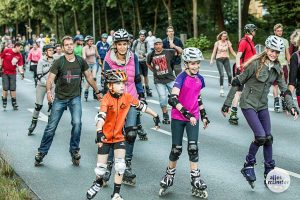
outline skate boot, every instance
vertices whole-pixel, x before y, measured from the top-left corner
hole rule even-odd
[[[148,139],[147,134],[143,128],[141,124],[140,123],[137,127],[137,132],[140,140],[145,141],[149,140]]]
[[[129,185],[134,186],[136,182],[136,175],[132,172],[131,165],[131,160],[126,160],[126,165],[125,174],[124,172],[122,183],[125,184]]]
[[[264,183],[267,188],[267,184],[266,180],[268,173],[274,169],[275,167],[275,161],[273,160],[268,163],[264,163],[265,170],[264,173]]]
[[[111,195],[111,197],[112,199],[110,200],[124,200],[120,194],[116,193],[113,195]]]
[[[222,85],[220,88],[220,96],[223,97],[224,97],[224,87]]]
[[[14,110],[18,110],[18,106],[15,98],[10,99],[12,100],[13,111]]]
[[[34,117],[33,116],[32,121],[30,127],[28,129],[29,133],[28,131],[28,136],[32,135],[34,134],[32,134],[34,130],[36,127],[38,119]]]
[[[148,87],[150,86],[145,86],[146,90],[147,97],[152,97],[152,93],[150,88]]]
[[[168,113],[163,113],[163,119],[162,123],[165,124],[170,124],[170,119]]]
[[[43,159],[44,158],[46,154],[39,152],[35,155],[35,165],[36,167],[42,165]]]
[[[238,125],[238,120],[239,118],[237,116],[237,108],[236,107],[232,107],[231,110],[230,118],[229,119],[229,123],[233,125]]]
[[[74,150],[76,151],[71,152],[72,161],[73,165],[78,166],[79,166],[80,162],[81,155],[80,155],[78,150]]]
[[[103,187],[106,187],[107,186],[107,182],[108,182],[110,178],[113,165],[113,162],[109,161],[107,163],[107,169],[104,175],[103,176]]]
[[[255,186],[254,182],[256,181],[256,177],[254,169],[254,164],[251,164],[247,162],[246,163],[245,161],[244,166],[241,170],[241,172],[246,179],[250,185],[253,190]]]
[[[93,184],[88,190],[86,194],[87,199],[93,199],[100,190],[103,185],[103,180],[101,179],[96,179],[93,183]]]
[[[192,195],[198,197],[206,199],[208,197],[208,193],[206,189],[207,187],[207,186],[201,178],[200,174],[200,170],[198,168],[197,170],[193,170],[190,172],[190,176],[192,188]]]
[[[159,196],[164,196],[166,194],[166,190],[173,185],[176,169],[177,168],[172,168],[172,169],[168,167],[167,166],[166,173],[160,182],[160,185],[161,187],[159,191]]]
[[[286,102],[284,98],[284,94],[283,93],[279,96],[281,96],[282,108],[283,111],[286,111],[287,110],[287,106]]]
[[[7,105],[7,98],[5,98],[2,96],[3,108],[5,112]]]
[[[279,112],[280,107],[279,98],[280,97],[275,97],[274,100],[274,110],[275,112]]]
[[[84,92],[84,97],[87,102],[89,92],[90,91],[86,90]]]

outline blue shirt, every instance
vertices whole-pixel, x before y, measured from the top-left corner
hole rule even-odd
[[[110,46],[109,45],[106,41],[106,43],[101,42],[103,41],[98,41],[100,42],[97,42],[96,47],[97,47],[98,53],[102,61],[104,60],[105,56],[108,51]]]
[[[176,46],[181,47],[182,49],[184,48],[183,45],[182,41],[177,37],[174,37],[173,42]],[[181,57],[177,55],[172,59],[172,65],[177,65],[181,64]],[[170,48],[170,44],[168,38],[165,38],[163,41],[163,48],[166,49],[173,49],[171,48]],[[178,52],[177,53],[178,55]]]

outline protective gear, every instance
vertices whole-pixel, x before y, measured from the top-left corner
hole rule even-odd
[[[94,169],[96,176],[101,177],[105,174],[107,167],[107,165],[102,163],[97,163],[97,167]]]
[[[299,112],[297,108],[295,107],[291,107],[294,108],[294,113],[298,113],[296,114],[299,115]],[[293,116],[296,115],[292,113],[292,109],[290,112],[292,116],[293,114]]]
[[[146,112],[147,106],[143,101],[140,101],[138,106],[135,108],[139,111]]]
[[[273,35],[270,36],[266,39],[265,44],[266,48],[268,48],[276,51],[283,52],[285,48],[284,45],[283,41],[280,37]]]
[[[168,100],[169,105],[173,107],[174,108],[176,108],[176,105],[180,103],[178,99],[178,95],[176,94],[170,94]]]
[[[83,41],[84,39],[82,35],[78,35],[80,36],[75,36],[74,38],[74,42],[79,41]]]
[[[36,111],[40,111],[42,109],[43,105],[37,104],[35,104],[35,109]]]
[[[120,29],[114,33],[113,38],[113,42],[124,41],[129,41],[129,36],[128,32],[124,29]]]
[[[251,35],[252,32],[257,30],[257,27],[253,24],[246,24],[244,28],[244,32],[246,33],[250,33]]]
[[[84,41],[87,42],[90,40],[94,40],[95,39],[91,36],[89,35],[85,37]]]
[[[135,126],[129,126],[131,127],[126,127],[125,130],[125,139],[129,144],[133,144],[136,138],[138,133],[137,134],[137,129],[139,129]]]
[[[121,158],[116,158],[115,161],[115,171],[120,175],[124,174],[126,168],[125,159]]]
[[[107,83],[113,83],[122,82],[126,82],[127,80],[127,75],[125,71],[123,70],[116,69],[112,70],[108,70],[105,74],[105,79]]]
[[[159,126],[160,124],[160,119],[158,114],[156,117],[153,117],[153,120],[155,124],[155,126]]]
[[[231,107],[224,104],[222,107],[221,111],[227,113],[229,112],[229,108]]]
[[[99,112],[97,115],[96,113],[95,120],[96,125],[98,122],[98,121],[102,120],[105,121],[106,119],[106,113],[104,112]]]
[[[187,119],[190,120],[191,117],[194,117],[194,115],[189,112],[185,107],[182,107],[180,111],[183,116]]]
[[[169,157],[170,160],[173,161],[177,161],[179,158],[182,152],[182,146],[181,146],[174,144],[173,143],[172,147]]]
[[[43,47],[43,52],[45,52],[49,49],[54,49],[54,46],[49,44],[44,46]]]
[[[288,88],[283,94],[284,98],[286,95],[290,95],[292,98],[292,93],[291,92]]]
[[[201,109],[200,111],[201,119],[202,123],[204,119],[206,120],[206,124],[209,124],[211,122],[209,120],[206,112],[205,109]]]
[[[188,153],[190,161],[194,162],[198,162],[198,146],[196,141],[189,141],[188,144]]]
[[[266,138],[265,144],[263,145],[270,146],[273,144],[273,136],[272,135],[268,135]]]
[[[96,134],[96,138],[95,142],[97,143],[101,143],[106,140],[106,136],[104,134],[102,130],[98,130]]]
[[[256,137],[255,138],[254,143],[258,146],[263,146],[264,145],[266,141],[266,137],[262,136],[258,136]]]
[[[146,34],[146,30],[140,30],[139,33],[139,35],[145,35]]]
[[[237,87],[241,86],[241,84],[238,78],[236,77],[234,78],[233,79],[231,85],[234,87],[239,86]]]
[[[138,99],[145,104],[148,105],[145,97],[145,95],[142,91],[142,93],[138,93]]]
[[[203,105],[202,98],[200,94],[198,97],[198,106],[199,106]]]
[[[107,33],[103,33],[101,36],[101,38],[106,38],[107,39],[108,38],[108,34]]]
[[[199,61],[204,60],[204,58],[201,51],[197,48],[193,47],[188,47],[190,48],[185,48],[183,51],[182,58],[184,62],[188,62]]]

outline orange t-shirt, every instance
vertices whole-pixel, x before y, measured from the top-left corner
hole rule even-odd
[[[139,100],[135,98],[128,93],[124,93],[120,98],[113,98],[109,92],[105,94],[103,98],[101,103],[100,112],[105,112],[106,114],[106,118],[105,122],[103,126],[103,132],[107,139],[107,143],[114,143],[124,141],[123,129],[125,122],[125,120],[131,106],[136,106],[136,108],[139,104]]]

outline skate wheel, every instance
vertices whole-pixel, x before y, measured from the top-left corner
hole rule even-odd
[[[80,162],[80,160],[77,160],[73,159],[73,161],[72,159],[73,165],[78,166],[79,166]]]
[[[166,193],[166,189],[164,188],[160,188],[159,192],[159,196],[164,196]]]
[[[40,162],[35,161],[34,166],[37,167],[44,165],[42,164],[44,163]]]
[[[255,187],[255,183],[253,182],[249,182],[250,185],[253,190]]]
[[[103,182],[102,188],[103,187],[107,187],[108,186],[108,182],[104,181]]]

